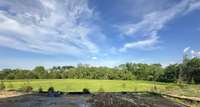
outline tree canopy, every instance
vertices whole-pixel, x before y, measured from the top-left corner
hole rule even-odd
[[[111,68],[109,67],[95,67],[84,64],[80,64],[76,66],[55,66],[49,69],[44,69],[46,68],[42,66],[38,66],[33,69],[34,70],[14,69],[4,69],[0,71],[0,79],[10,79],[8,80],[17,79],[69,79],[106,79],[113,80],[111,79],[122,80],[131,80],[135,79],[140,80],[157,81],[164,82],[173,82],[196,83],[196,84],[200,83],[200,58],[194,58],[190,59],[186,57],[184,57],[184,59],[182,63],[178,64],[172,64],[168,66],[163,68],[160,64],[154,64],[130,63],[122,64],[116,67]]]

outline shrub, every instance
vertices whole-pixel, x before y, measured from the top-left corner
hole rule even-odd
[[[19,89],[19,91],[30,92],[33,90],[32,86],[30,86],[22,85]]]
[[[32,86],[25,86],[24,91],[27,92],[31,92],[33,90]]]
[[[42,87],[41,86],[38,90],[39,93],[42,93],[43,91]]]
[[[4,83],[5,82],[1,81],[0,86],[0,90],[4,90],[6,88]]]
[[[85,88],[83,89],[83,93],[88,94],[90,93],[89,89]]]
[[[54,87],[49,87],[48,91],[49,93],[53,93],[54,91]]]
[[[98,92],[105,92],[103,88],[101,86],[98,90]]]

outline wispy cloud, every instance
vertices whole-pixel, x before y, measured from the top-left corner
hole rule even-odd
[[[97,60],[97,57],[93,56],[92,59],[93,60]]]
[[[187,53],[190,49],[190,47],[186,47],[183,51],[185,53]]]
[[[20,50],[27,51],[45,53],[52,53],[73,54],[77,54],[87,52],[91,53],[95,53],[99,51],[98,47],[95,43],[90,40],[90,36],[95,32],[97,34],[101,34],[98,26],[94,25],[92,21],[96,17],[94,11],[88,7],[88,0],[58,0],[60,1],[54,0],[37,0],[31,1],[33,0],[23,1],[25,0],[12,1],[2,0],[0,4],[1,9],[0,12],[0,45]]]
[[[198,0],[187,0],[191,3],[187,4],[189,5],[187,10],[186,13],[190,12],[194,10],[200,9],[199,6],[200,8],[200,1]]]
[[[139,21],[137,20],[132,21],[128,18],[128,24],[123,24],[127,22],[125,18],[119,22],[113,23],[123,23],[119,28],[120,32],[125,38],[118,40],[116,40],[120,38],[113,38],[116,32],[110,31],[107,32],[101,29],[106,29],[111,26],[101,27],[104,26],[100,21],[101,24],[95,22],[96,18],[100,20],[104,23],[100,15],[100,17],[96,15],[96,10],[92,9],[89,5],[88,0],[18,0],[17,2],[12,0],[0,0],[0,46],[3,46],[19,50],[33,52],[49,54],[59,53],[60,54],[66,54],[77,55],[91,53],[90,55],[100,57],[95,53],[105,52],[111,54],[118,54],[118,51],[126,51],[130,49],[140,49],[147,50],[156,48],[160,42],[161,37],[159,35],[159,31],[163,29],[168,22],[180,15],[188,14],[190,12],[200,8],[200,0],[182,0],[174,4],[167,6],[163,9],[161,8],[164,6],[159,6],[159,8],[153,8],[157,5],[164,5],[166,3],[149,3],[153,6],[148,6],[148,8],[145,8],[146,1],[142,0],[135,0],[134,3],[139,6],[132,6],[136,7],[133,15],[136,15],[136,17],[140,17]],[[107,33],[110,37],[106,38],[103,33]],[[103,42],[103,43],[98,42],[101,37]],[[136,39],[130,41],[130,38]],[[105,45],[106,49],[102,47]],[[137,16],[137,14],[143,13]],[[108,43],[105,39],[108,39]]]
[[[167,23],[179,15],[184,14],[186,14],[192,11],[200,8],[200,1],[196,0],[182,0],[182,1],[178,3],[175,5],[170,6],[168,9],[164,9],[150,12],[148,13],[143,16],[142,20],[136,23],[132,23],[123,25],[120,25],[119,29],[123,35],[132,36],[138,36],[143,39],[139,40],[138,42],[133,42],[125,43],[123,47],[119,50],[125,50],[129,48],[147,48],[156,46],[157,41],[159,41],[158,38],[159,38],[158,34],[160,30],[162,30]],[[145,40],[146,36],[150,36],[150,40]],[[149,44],[153,44],[154,45],[149,45]],[[153,38],[155,39],[152,39]]]
[[[123,48],[120,49],[121,52],[125,52],[126,50],[130,48],[135,49],[133,48],[145,49],[146,50],[148,46],[148,49],[152,49],[152,48],[155,44],[159,42],[158,39],[158,37],[156,36],[150,36],[149,38],[141,41],[131,42],[130,43],[126,43]]]
[[[191,48],[189,47],[187,47],[183,50],[184,54],[188,54],[189,55],[193,58],[196,57],[200,57],[200,51],[191,50]]]
[[[197,51],[191,50],[191,53],[192,57],[200,57],[200,51]]]

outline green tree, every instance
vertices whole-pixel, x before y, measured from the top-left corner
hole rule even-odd
[[[38,66],[33,69],[34,72],[37,76],[37,78],[42,79],[44,79],[48,77],[48,73],[43,66]]]
[[[164,69],[164,73],[160,75],[158,81],[165,82],[176,82],[179,76],[180,69],[179,64],[172,64],[168,66]]]
[[[184,74],[186,78],[187,77],[185,80],[189,83],[194,83],[192,82],[199,83],[200,83],[200,59],[198,58],[194,58],[190,60],[186,65],[188,67],[184,68],[188,71],[184,73],[186,74]]]

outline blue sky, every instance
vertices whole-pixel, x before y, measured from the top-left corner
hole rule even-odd
[[[15,0],[0,0],[0,68],[5,68],[9,67],[14,68],[33,68],[34,66],[41,65],[48,67],[56,65],[75,65],[79,63],[85,63],[97,66],[114,66],[125,62],[146,63],[160,63],[164,65],[180,62],[184,53],[188,53],[193,57],[200,57],[200,1],[198,0]]]

